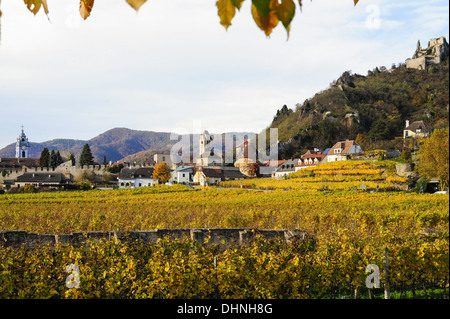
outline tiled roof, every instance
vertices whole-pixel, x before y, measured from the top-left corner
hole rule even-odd
[[[17,177],[16,182],[21,183],[19,182],[41,183],[58,183],[65,182],[65,178],[63,173],[53,172],[27,172],[29,173],[25,173],[22,175]]]
[[[412,122],[409,126],[405,128],[405,130],[409,130],[415,132],[419,129],[423,131],[421,132],[427,132],[429,131],[429,127],[421,120],[422,121],[416,121]]]
[[[5,168],[20,168],[24,166],[29,167],[38,167],[39,165],[39,158],[0,158],[0,168],[4,169]]]
[[[286,161],[278,167],[277,172],[292,171],[296,170],[295,169],[296,164],[298,163],[298,159],[291,159]]]
[[[121,170],[119,174],[119,179],[127,179],[144,178],[148,178],[152,179],[153,177],[153,172],[154,168],[153,167],[149,168],[148,167],[140,168],[130,168],[126,167]]]
[[[221,178],[222,176],[222,171],[221,169],[213,168],[202,168],[201,172],[207,177],[216,178]]]
[[[332,155],[336,154],[334,152],[335,149],[342,149],[342,151],[338,154],[343,155],[347,155],[350,150],[353,147],[351,146],[357,145],[355,141],[353,140],[347,140],[342,142],[338,142],[329,150],[328,154]]]
[[[211,178],[230,179],[234,179],[245,178],[245,174],[244,176],[240,171],[239,168],[233,167],[213,168],[209,167],[202,167],[201,170],[199,169],[196,171],[201,171],[207,177]]]

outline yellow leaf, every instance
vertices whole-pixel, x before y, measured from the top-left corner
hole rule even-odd
[[[80,13],[81,17],[85,20],[90,14],[91,11],[94,4],[94,0],[81,0],[80,3]]]
[[[48,10],[47,1],[45,0],[24,0],[24,2],[27,6],[28,10],[29,9],[35,16],[40,9],[42,4],[45,14],[47,14],[47,16],[49,12]]]
[[[129,5],[133,7],[136,11],[140,10],[138,9],[148,0],[126,0]]]
[[[265,32],[266,36],[269,36],[274,28],[278,25],[279,21],[278,17],[274,11],[270,11],[265,18],[262,18],[262,17],[257,8],[252,4],[251,10],[254,20],[259,28]]]
[[[294,17],[296,8],[295,4],[293,0],[282,0],[280,5],[278,7],[276,13],[277,14],[277,18],[281,21],[287,32],[289,38],[290,24],[291,22]]]
[[[1,39],[1,21],[0,23],[0,41]],[[2,12],[0,9],[0,19],[2,15]],[[1,4],[1,0],[0,0],[0,4]]]
[[[241,7],[244,0],[231,0],[231,2],[239,11]]]
[[[235,14],[235,7],[232,3],[231,0],[219,0],[215,3],[218,8],[218,14],[220,18],[220,22],[227,30],[230,25],[231,25],[231,21],[233,18]]]

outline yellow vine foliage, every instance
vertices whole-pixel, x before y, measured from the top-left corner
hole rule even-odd
[[[445,194],[420,194],[412,192],[362,192],[344,191],[320,192],[313,190],[289,190],[261,191],[217,188],[193,189],[181,185],[161,186],[106,191],[96,190],[73,192],[6,194],[0,195],[0,230],[21,230],[43,234],[65,234],[78,231],[145,230],[160,228],[196,228],[208,226],[212,228],[233,227],[268,229],[286,229],[299,228],[312,235],[292,245],[262,239],[237,247],[220,248],[185,239],[181,240],[159,239],[155,244],[149,244],[102,240],[76,244],[44,245],[33,249],[0,247],[0,298],[328,298],[353,297],[355,291],[367,297],[365,266],[369,264],[379,265],[383,277],[384,249],[389,249],[391,291],[398,293],[431,284],[448,288],[449,268],[449,197]],[[65,269],[70,264],[78,264],[80,271],[80,289],[68,289],[64,283],[67,276]],[[425,229],[433,229],[431,233],[424,234]]]

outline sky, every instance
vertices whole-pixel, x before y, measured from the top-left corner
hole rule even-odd
[[[286,105],[291,108],[325,89],[345,71],[366,75],[367,71],[379,66],[390,68],[393,63],[402,63],[413,55],[418,39],[424,48],[430,39],[443,36],[449,40],[449,2],[441,0],[414,1],[384,0],[361,0],[355,7],[352,0],[323,0],[303,1],[302,11],[297,8],[288,40],[286,31],[280,23],[268,38],[255,24],[250,12],[251,0],[246,0],[227,31],[220,23],[215,0],[148,0],[137,13],[123,0],[96,0],[90,16],[85,21],[79,16],[79,0],[47,0],[49,11],[48,19],[42,9],[35,17],[20,0],[2,0],[1,4],[0,81],[0,149],[16,141],[22,126],[31,143],[60,138],[87,140],[115,127],[124,127],[137,130],[184,133],[198,133],[204,130],[215,133],[236,131],[258,132],[269,126],[277,110]]]

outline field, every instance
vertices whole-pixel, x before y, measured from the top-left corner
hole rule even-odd
[[[0,196],[0,230],[22,230],[43,234],[61,234],[79,231],[144,230],[159,228],[197,228],[242,227],[266,229],[305,229],[311,236],[303,241],[290,245],[261,240],[248,245],[221,250],[190,241],[159,241],[156,245],[129,244],[110,242],[89,242],[83,246],[65,245],[35,249],[13,249],[0,246],[0,298],[288,298],[364,298],[381,296],[384,288],[368,290],[365,285],[367,264],[376,264],[380,268],[382,284],[387,278],[393,298],[420,297],[448,298],[449,258],[449,194],[421,194],[413,192],[344,190],[320,191],[313,187],[309,189],[289,189],[275,186],[286,181],[272,181],[271,191],[211,187],[202,189],[192,189],[179,185],[124,190],[18,194],[7,194]],[[65,267],[73,263],[80,267],[80,289],[67,289]],[[389,253],[389,276],[385,279],[383,270],[386,247]],[[366,176],[380,174],[370,171]]]

